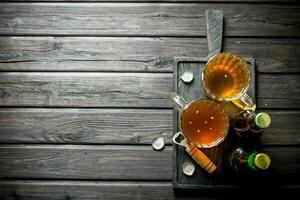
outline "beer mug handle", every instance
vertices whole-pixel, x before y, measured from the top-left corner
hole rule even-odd
[[[237,99],[232,101],[234,102],[233,103],[244,110],[248,110],[255,111],[256,109],[256,105],[254,101],[252,99],[248,94],[245,93]]]
[[[182,111],[187,104],[187,103],[184,99],[184,98],[180,96],[173,92],[173,93],[170,94],[170,97],[172,102],[174,106],[178,111]]]

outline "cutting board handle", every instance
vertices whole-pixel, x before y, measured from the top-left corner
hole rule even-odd
[[[222,43],[223,23],[223,11],[219,10],[206,10],[206,22],[207,32],[208,48],[209,52],[208,55],[208,59],[221,52],[222,47]]]

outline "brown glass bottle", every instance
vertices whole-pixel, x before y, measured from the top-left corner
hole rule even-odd
[[[269,127],[271,123],[271,118],[268,114],[263,112],[257,113],[254,112],[249,110],[243,110],[245,111],[241,111],[233,120],[233,127],[236,133],[240,136],[241,136],[247,131],[249,134],[249,131],[256,134],[261,134],[264,130],[265,129]]]

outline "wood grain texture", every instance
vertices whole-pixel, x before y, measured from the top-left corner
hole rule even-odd
[[[278,75],[274,75],[258,76],[258,84],[257,88],[258,94],[258,107],[263,108],[284,108],[284,107],[288,108],[295,109],[300,107],[300,75],[288,75],[286,78],[285,75]],[[272,91],[269,95],[267,91]]]
[[[201,4],[187,3],[183,4],[173,3],[146,3],[124,3],[120,4],[116,3],[87,3],[83,4],[65,3],[7,3],[0,6],[0,34],[7,35],[41,35],[45,34],[50,35],[106,35],[173,36],[206,36],[205,10],[210,9],[223,10],[225,22],[224,36],[245,36],[298,37],[300,33],[300,25],[299,15],[300,7],[296,5],[292,6],[279,5],[233,4],[209,4],[205,3]]]
[[[0,142],[19,143],[72,143],[117,144],[151,144],[154,137],[160,136],[165,138],[166,143],[170,144],[172,136],[172,109],[166,109],[103,109],[33,109],[27,108],[13,109],[9,108],[0,110]]]
[[[1,90],[0,101],[0,105],[7,106],[46,106],[89,107],[171,107],[168,94],[172,89],[171,78],[171,74],[152,74],[146,73],[142,74],[130,73],[28,73],[2,73],[0,76],[0,86]]]
[[[91,179],[144,180],[171,180],[172,174],[172,151],[170,146],[159,152],[152,150],[151,146],[122,146],[66,145],[0,145],[0,177],[5,178],[37,178],[60,179]],[[300,148],[294,147],[267,147],[262,150],[272,157],[272,165],[270,170],[269,179],[272,179],[273,184],[285,184],[292,183],[300,178],[299,170]]]
[[[70,199],[99,200],[99,199],[104,200],[120,199],[125,200],[154,200],[158,199],[163,200],[168,200],[172,199],[177,200],[186,200],[199,199],[200,196],[202,200],[221,200],[222,198],[210,195],[204,194],[192,196],[188,196],[176,195],[173,190],[172,186],[170,182],[123,182],[115,182],[107,181],[105,182],[97,181],[24,181],[0,181],[0,196],[6,199],[11,200],[19,198],[29,200],[66,200]]]
[[[160,136],[164,137],[166,144],[172,144],[172,109],[166,109],[161,110],[151,109],[139,109],[135,110],[131,109],[60,109],[2,108],[0,111],[0,143],[55,143],[90,144],[151,144],[154,137]],[[300,115],[299,111],[276,111],[264,110],[272,116],[272,125],[264,133],[260,139],[262,145],[300,145],[300,139],[298,135],[300,131]],[[288,122],[284,127],[284,132],[282,126]]]
[[[0,37],[0,71],[123,71],[146,72],[172,72],[173,56],[205,57],[208,53],[207,46],[207,40],[204,38],[167,38],[163,37],[155,38],[130,38],[124,37],[118,38],[104,37],[21,37]],[[299,50],[300,40],[296,39],[268,39],[226,38],[223,43],[223,50],[235,52],[247,57],[252,57],[256,59],[257,72],[300,72],[299,63],[300,63]]]
[[[119,199],[126,200],[141,200],[139,199],[148,200],[168,200],[172,199],[177,200],[220,200],[226,198],[235,199],[229,189],[236,189],[240,192],[243,187],[234,186],[212,187],[207,187],[208,191],[203,190],[183,191],[174,192],[170,182],[133,182],[123,181],[121,182],[107,181],[32,181],[16,180],[18,181],[7,180],[9,181],[0,181],[0,196],[9,200],[21,199],[32,200],[63,200],[73,199],[96,200],[100,199],[105,200]],[[264,187],[263,192],[272,191],[273,196],[276,192],[287,192],[286,194],[292,195],[300,190],[300,186],[273,186],[272,188]],[[216,188],[217,192],[211,192],[210,188]],[[252,194],[251,192],[247,197]]]
[[[172,84],[173,79],[172,74],[166,73],[58,73],[38,73],[16,72],[6,72],[0,74],[0,106],[21,106],[44,107],[132,107],[155,108],[170,108],[171,104],[169,97],[169,93],[173,91]],[[261,74],[257,76],[257,102],[258,108],[300,108],[300,75],[293,74],[277,75]]]
[[[153,151],[151,145],[145,146],[113,146],[75,145],[0,145],[0,177],[5,178],[37,178],[60,179],[94,179],[141,180],[171,180],[171,148],[167,147],[162,151]]]

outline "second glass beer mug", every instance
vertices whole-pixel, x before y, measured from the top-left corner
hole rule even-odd
[[[250,97],[246,93],[251,81],[251,72],[247,63],[242,57],[236,54],[227,52],[223,52],[213,57],[208,61],[204,70],[202,74],[202,84],[205,92],[208,97],[220,101],[231,101],[241,108],[245,110],[250,110],[254,111],[256,109],[256,105]]]
[[[184,99],[180,96],[174,93],[171,94],[171,99],[176,109],[181,112],[180,123],[181,132],[176,133],[173,138],[173,142],[178,145],[185,147],[185,151],[206,171],[211,174],[216,170],[217,166],[201,151],[196,147],[203,148],[209,148],[215,146],[219,144],[224,140],[228,133],[229,125],[229,119],[226,114],[222,107],[216,103],[210,100],[202,99],[196,100],[190,103],[186,103]],[[178,142],[177,139],[181,135],[184,139],[180,142]]]
[[[216,146],[224,140],[228,133],[229,125],[229,119],[224,109],[218,104],[211,100],[205,99],[200,99],[193,101],[190,103],[186,103],[184,99],[180,96],[174,93],[171,94],[171,99],[174,105],[178,111],[181,111],[180,124],[181,130],[189,142],[200,148],[208,148]]]

